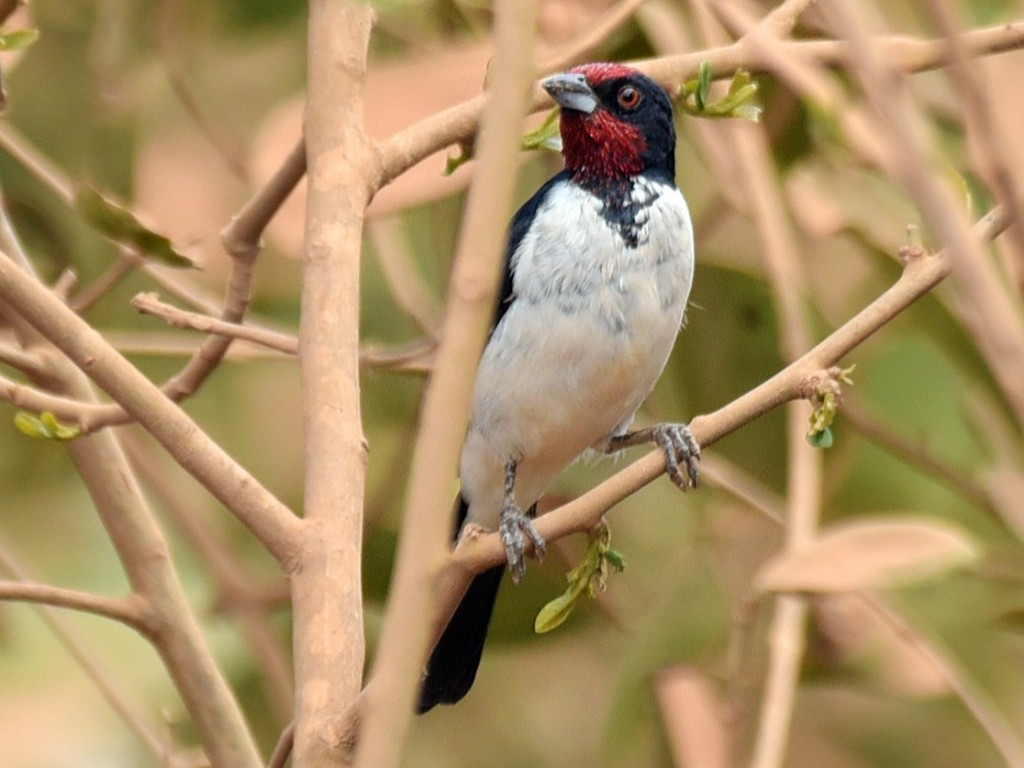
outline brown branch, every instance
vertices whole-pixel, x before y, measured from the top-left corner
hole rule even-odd
[[[155,293],[142,293],[135,296],[131,303],[133,308],[142,313],[155,316],[176,327],[248,341],[288,355],[296,355],[298,351],[298,338],[268,329],[228,322],[201,314],[180,309],[161,301]]]
[[[803,296],[806,286],[798,256],[799,248],[772,164],[768,137],[763,127],[736,122],[724,127],[723,132],[731,147],[737,172],[757,228],[781,326],[781,355],[787,362],[797,359],[812,345],[812,337],[804,317]],[[807,607],[803,596],[784,596],[777,598],[769,634],[769,659],[761,714],[751,762],[755,768],[774,768],[783,762],[803,655]],[[805,545],[815,535],[821,505],[822,455],[805,443],[806,411],[793,403],[786,408],[787,479],[785,547],[792,551]],[[801,3],[790,3],[776,8],[773,16],[762,18],[758,28],[768,35],[777,35],[779,22],[802,9]],[[698,13],[707,41],[716,42],[724,36],[717,25],[706,18],[710,13]]]
[[[149,634],[152,630],[140,597],[136,596],[124,599],[117,599],[43,584],[0,581],[0,601],[15,601],[36,603],[88,613],[120,622],[144,634]]]
[[[234,258],[254,258],[260,247],[262,234],[266,227],[306,172],[306,150],[304,141],[300,139],[273,176],[232,218],[221,233],[221,241],[226,251]]]
[[[681,666],[659,670],[654,682],[655,693],[669,739],[669,746],[677,768],[726,768],[730,765],[728,739],[721,718],[721,706],[715,690],[701,673],[694,668]]]
[[[44,369],[43,363],[33,354],[22,349],[4,344],[0,344],[0,364],[9,366],[27,374],[40,374]],[[3,381],[1,376],[0,381]]]
[[[364,124],[364,92],[373,9],[361,0],[310,0],[308,28],[308,84],[305,114],[306,147],[309,170],[301,303],[300,362],[303,383],[305,448],[305,507],[300,565],[291,577],[296,698],[295,765],[307,768],[345,764],[350,756],[336,734],[338,719],[360,691],[365,660],[361,568],[367,449],[361,421],[359,367],[360,272],[364,215],[372,194],[366,181],[374,175],[375,154]]]
[[[103,340],[101,336],[49,291],[17,266],[4,254],[0,253],[0,297],[65,354],[154,436],[176,460],[194,476],[249,528],[272,554],[288,568],[292,564],[300,524],[291,512],[235,462],[178,407],[166,399],[160,390]]]
[[[289,723],[283,730],[267,764],[267,768],[284,768],[290,756],[294,746],[295,732],[295,727],[294,723]]]

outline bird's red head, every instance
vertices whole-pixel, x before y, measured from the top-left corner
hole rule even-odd
[[[566,73],[546,79],[542,85],[562,108],[560,127],[566,167],[578,182],[596,182],[626,178],[650,171],[664,172],[674,178],[675,134],[671,102],[662,87],[636,70],[622,64],[596,63],[576,67]]]

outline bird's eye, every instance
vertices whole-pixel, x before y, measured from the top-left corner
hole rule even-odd
[[[631,85],[625,85],[617,92],[617,100],[619,105],[623,108],[629,110],[635,109],[640,104],[642,97],[641,92],[635,87]]]

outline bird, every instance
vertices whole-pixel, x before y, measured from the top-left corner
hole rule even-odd
[[[694,238],[688,206],[675,181],[676,136],[671,99],[658,83],[635,69],[619,63],[590,63],[547,78],[540,84],[560,108],[559,129],[565,166],[520,207],[512,219],[507,238],[504,279],[491,330],[477,370],[470,421],[460,459],[460,493],[455,506],[455,540],[470,524],[500,533],[512,578],[517,583],[524,577],[528,541],[539,560],[546,546],[533,524],[536,503],[556,476],[588,451],[607,454],[652,441],[664,450],[667,475],[683,490],[697,485],[700,448],[686,424],[660,424],[630,432],[634,415],[661,375],[684,319],[694,271]],[[419,713],[463,699],[474,683],[505,564],[476,575],[427,661],[418,704]]]

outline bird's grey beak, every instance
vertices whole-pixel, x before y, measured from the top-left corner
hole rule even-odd
[[[564,109],[569,109],[588,114],[593,113],[599,105],[598,99],[588,84],[584,75],[577,73],[566,73],[552,76],[542,81],[541,85],[556,103]]]

